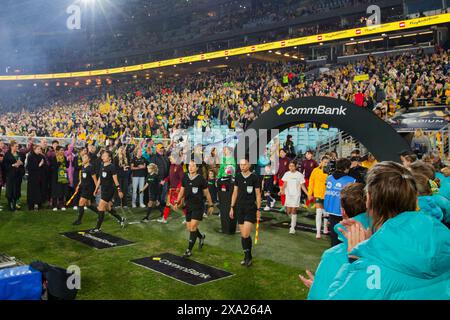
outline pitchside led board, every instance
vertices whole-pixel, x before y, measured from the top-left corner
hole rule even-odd
[[[399,161],[399,153],[406,150],[410,150],[409,144],[387,123],[379,118],[372,112],[343,100],[325,97],[307,97],[288,101],[264,113],[255,121],[251,125],[244,134],[240,136],[235,155],[239,158],[246,153],[252,156],[250,150],[258,150],[258,157],[265,148],[265,144],[272,139],[270,130],[275,129],[281,131],[301,123],[322,123],[339,129],[349,134],[363,144],[375,157],[379,161]]]

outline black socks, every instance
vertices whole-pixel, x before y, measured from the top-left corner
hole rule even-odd
[[[113,216],[120,222],[122,221],[122,217],[119,215],[117,213],[113,207],[110,211],[109,211],[112,216]]]
[[[81,223],[84,213],[84,206],[79,206],[78,209],[79,214],[78,218],[78,222],[79,220]]]
[[[148,219],[150,216],[151,212],[153,208],[154,207],[147,207],[147,214],[145,218]]]
[[[247,237],[249,238],[241,238],[242,247],[245,255],[245,259],[250,260],[252,259],[251,250],[252,246],[252,242],[251,237]]]
[[[93,206],[95,205],[91,205],[86,208],[88,208],[93,211],[93,212],[98,213],[98,211],[97,207]]]
[[[191,251],[193,248],[195,244],[197,238],[197,234],[198,230],[196,231],[192,231],[190,232],[189,245],[188,249]]]
[[[96,229],[100,229],[103,222],[104,221],[105,213],[104,211],[98,211],[98,219],[96,227]]]

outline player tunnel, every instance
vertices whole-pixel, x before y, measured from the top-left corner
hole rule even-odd
[[[303,123],[322,123],[341,130],[349,134],[365,146],[375,157],[379,161],[400,161],[399,153],[406,150],[410,150],[410,146],[403,137],[398,134],[389,124],[379,118],[372,112],[343,100],[326,97],[308,97],[288,101],[264,113],[256,120],[250,126],[240,137],[235,152],[236,158],[241,158],[247,154],[253,159],[259,157],[267,144],[273,138],[271,130],[279,129],[279,133],[285,129]],[[251,156],[257,149],[257,157]]]

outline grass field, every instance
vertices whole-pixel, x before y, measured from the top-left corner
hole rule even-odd
[[[71,225],[77,214],[72,208],[64,212],[43,211],[31,212],[23,210],[12,213],[6,211],[0,212],[0,251],[16,257],[26,263],[39,260],[65,268],[70,265],[78,265],[81,269],[81,289],[76,299],[305,299],[308,292],[298,279],[298,274],[308,268],[315,270],[319,262],[322,252],[329,247],[328,237],[316,241],[314,233],[298,232],[294,235],[289,235],[287,230],[270,226],[275,222],[288,220],[285,214],[277,213],[263,213],[263,216],[273,216],[276,220],[261,223],[259,243],[254,248],[254,259],[252,268],[245,268],[239,265],[242,255],[240,235],[225,235],[218,232],[220,228],[220,220],[218,216],[212,216],[204,220],[199,229],[207,235],[205,246],[202,251],[198,251],[196,246],[190,259],[234,273],[232,277],[193,287],[128,262],[135,259],[167,252],[182,256],[187,244],[188,235],[179,213],[171,213],[168,224],[164,225],[153,221],[147,224],[128,225],[125,229],[121,229],[118,223],[108,214],[103,227],[103,231],[137,243],[130,246],[99,250],[94,249],[60,235],[59,233],[93,228],[97,215],[87,209],[82,226],[75,227]],[[145,214],[145,209],[118,210],[130,221],[140,220]],[[314,224],[304,211],[299,217],[299,222]],[[159,214],[154,210],[152,217],[157,218]]]

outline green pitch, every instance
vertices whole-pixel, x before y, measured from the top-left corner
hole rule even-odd
[[[276,219],[260,224],[260,241],[253,249],[253,266],[249,268],[242,267],[240,263],[242,256],[240,235],[225,235],[217,232],[220,228],[220,220],[218,216],[212,216],[202,221],[200,231],[207,234],[205,245],[202,251],[197,250],[197,243],[194,249],[192,259],[205,264],[226,270],[235,275],[229,278],[193,287],[133,264],[129,260],[167,252],[182,256],[187,244],[188,234],[183,224],[181,214],[171,212],[168,224],[162,224],[152,221],[147,224],[132,224],[122,230],[116,220],[107,214],[102,230],[106,232],[137,243],[131,246],[100,250],[96,250],[60,235],[59,233],[92,228],[96,221],[96,214],[86,209],[83,225],[75,227],[71,225],[78,213],[72,209],[55,212],[48,210],[35,213],[23,209],[14,213],[0,211],[0,251],[16,257],[26,263],[39,260],[65,268],[70,265],[78,265],[81,269],[81,289],[76,299],[305,299],[308,291],[298,279],[298,273],[304,273],[305,268],[315,270],[319,262],[322,252],[330,246],[327,236],[317,241],[313,233],[297,231],[296,235],[288,235],[288,229],[271,227],[271,223],[288,220],[287,215],[280,213],[263,213],[263,216],[271,216]],[[117,211],[131,221],[140,221],[145,215],[145,209],[126,209]],[[314,220],[306,218],[304,212],[299,215],[299,222],[314,224]],[[160,213],[155,210],[151,218],[158,218]]]

